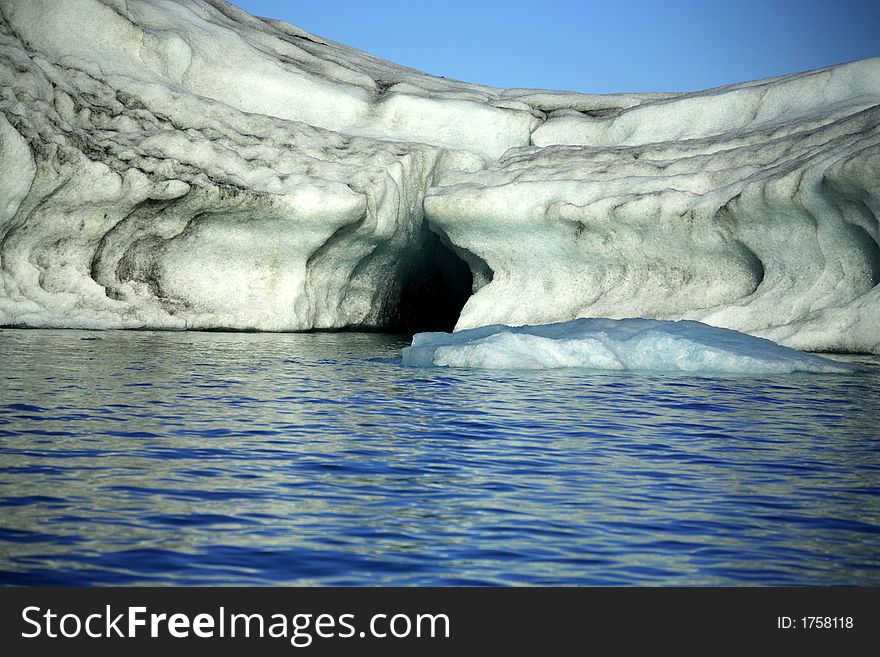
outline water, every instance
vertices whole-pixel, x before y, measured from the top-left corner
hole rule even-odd
[[[399,354],[406,337],[362,334],[261,334],[35,331],[0,331],[0,584],[374,584],[397,585],[507,584],[692,585],[880,584],[880,360],[863,357],[869,370],[857,375],[791,375],[755,378],[560,371],[529,372],[424,370],[401,367]]]

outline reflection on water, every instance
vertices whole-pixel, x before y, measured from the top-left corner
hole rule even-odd
[[[260,334],[34,331],[0,331],[0,583],[35,584],[223,583],[286,584],[880,584],[880,367],[877,359],[862,358],[869,369],[859,375],[794,375],[754,378],[617,373],[444,371],[402,368],[399,357],[404,337],[361,334]]]

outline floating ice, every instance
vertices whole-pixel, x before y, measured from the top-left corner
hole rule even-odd
[[[572,321],[545,325],[513,327],[498,325],[465,330],[454,333],[420,333],[415,335],[411,346],[403,349],[403,364],[409,366],[502,369],[532,369],[581,368],[599,370],[681,371],[688,372],[722,372],[752,374],[777,374],[797,372],[843,373],[854,371],[852,366],[780,346],[768,340],[694,321],[672,321],[641,319],[580,319]]]

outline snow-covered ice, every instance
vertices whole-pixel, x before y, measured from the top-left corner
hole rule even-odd
[[[109,328],[225,328],[271,330],[356,327],[469,328],[493,324],[542,324],[588,317],[690,319],[766,337],[801,350],[880,351],[880,58],[693,93],[595,94],[490,87],[430,76],[305,32],[281,21],[257,18],[221,0],[4,0],[0,5],[0,325]]]
[[[768,340],[694,321],[631,319],[583,319],[545,325],[512,327],[500,325],[468,329],[453,333],[432,332],[415,334],[412,345],[403,349],[403,364],[408,366],[501,369],[536,369],[579,368],[595,370],[628,370],[674,372],[715,372],[749,374],[784,374],[796,372],[844,373],[853,371],[853,366],[780,346]]]

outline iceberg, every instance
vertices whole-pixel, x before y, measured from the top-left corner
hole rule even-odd
[[[698,321],[763,337],[805,351],[880,352],[880,58],[692,93],[589,94],[528,89],[502,89],[427,75],[314,35],[281,21],[255,17],[221,0],[4,0],[0,6],[0,322],[1,326],[294,331],[317,329],[460,330],[495,324],[535,325],[598,317]]]
[[[411,346],[403,349],[402,361],[405,366],[526,370],[568,368],[596,370],[627,370],[663,372],[762,374],[785,374],[797,372],[830,373],[847,373],[856,370],[854,366],[780,346],[768,340],[694,321],[676,321],[635,318],[617,320],[596,318],[543,325],[513,327],[500,325],[469,329],[454,333],[432,332],[415,334]]]

